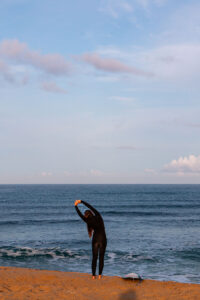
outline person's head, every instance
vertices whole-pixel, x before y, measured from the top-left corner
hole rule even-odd
[[[92,214],[91,210],[85,210],[84,214],[85,218],[88,218],[93,216],[93,212]]]
[[[94,216],[91,210],[86,210],[84,213],[85,218],[88,219],[89,219]],[[91,226],[89,226],[88,222],[87,224],[87,228],[89,237],[91,238],[92,237],[93,229]]]

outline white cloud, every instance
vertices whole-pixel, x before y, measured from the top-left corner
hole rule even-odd
[[[123,102],[132,102],[136,101],[136,99],[129,97],[114,96],[108,98],[111,100]]]
[[[42,89],[48,92],[57,93],[66,94],[67,92],[67,91],[61,88],[54,82],[43,82],[41,85],[41,89]]]
[[[156,170],[155,169],[147,168],[143,171],[146,173],[151,174],[157,174]]]
[[[104,175],[104,173],[102,171],[94,169],[92,169],[91,168],[90,173],[92,176],[100,177]]]
[[[141,7],[145,10],[150,7],[153,6],[161,6],[163,5],[168,1],[166,0],[120,0],[102,0],[101,3],[99,10],[100,11],[116,19],[125,14],[133,14],[133,13],[138,7],[141,8]]]
[[[137,1],[143,8],[147,8],[149,6],[153,5],[160,6],[164,5],[167,1],[168,0],[137,0]]]
[[[144,59],[144,64],[148,64],[149,67],[155,71],[156,76],[165,79],[192,79],[193,81],[193,76],[200,76],[200,44],[173,44],[175,45],[170,45],[156,48],[148,51],[142,54],[144,56],[139,59]]]
[[[131,1],[117,0],[104,0],[100,2],[102,3],[101,4],[99,10],[100,11],[111,16],[112,17],[116,19],[119,18],[120,15],[124,13],[132,13],[134,9],[132,4]]]
[[[48,177],[53,175],[52,172],[49,172],[43,171],[41,174],[42,177]]]
[[[190,155],[187,157],[181,157],[176,160],[172,160],[170,163],[165,165],[163,169],[163,171],[168,172],[181,174],[188,173],[200,173],[200,156]]]

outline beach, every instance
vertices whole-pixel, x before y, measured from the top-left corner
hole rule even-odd
[[[161,282],[153,280],[133,281],[127,281],[115,276],[104,276],[101,280],[97,279],[93,280],[90,274],[82,273],[38,270],[22,268],[4,267],[0,267],[0,299],[5,300],[9,299],[22,300],[28,299],[35,300],[68,299],[73,300],[77,299],[84,300],[88,299],[95,300],[116,300],[188,300],[199,300],[200,290],[200,285],[196,284],[192,284],[172,282]]]

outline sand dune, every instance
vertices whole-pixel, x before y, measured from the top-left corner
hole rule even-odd
[[[22,300],[27,299],[36,300],[57,300],[68,299],[73,300],[77,299],[84,300],[88,299],[95,300],[103,299],[108,300],[158,300],[200,300],[200,285],[196,284],[185,284],[173,282],[162,282],[150,280],[143,280],[142,282],[126,281],[118,277],[114,277],[106,276],[99,280],[98,279],[92,280],[91,275],[87,274],[79,273],[52,271],[27,269],[23,268],[0,267],[0,300],[9,299]]]

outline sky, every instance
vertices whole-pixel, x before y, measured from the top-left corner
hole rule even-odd
[[[147,184],[158,183],[200,183],[200,41],[200,2],[196,0],[76,0],[72,1],[60,0],[0,0],[0,184],[25,183],[59,183],[63,184],[108,183]]]

